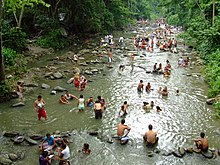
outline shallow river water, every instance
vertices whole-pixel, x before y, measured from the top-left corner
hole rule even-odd
[[[193,139],[199,136],[200,131],[204,131],[209,140],[210,148],[220,148],[220,124],[219,120],[215,118],[213,108],[206,105],[205,101],[208,87],[203,78],[199,73],[201,69],[195,66],[191,68],[177,67],[177,61],[180,54],[173,54],[169,52],[162,53],[155,49],[155,53],[140,54],[136,56],[132,67],[129,61],[128,52],[118,53],[112,69],[108,69],[104,64],[98,65],[99,68],[103,68],[105,72],[100,75],[88,77],[91,81],[83,92],[76,91],[72,85],[66,83],[68,78],[57,80],[42,80],[39,83],[45,82],[53,87],[58,85],[67,88],[70,92],[77,96],[82,94],[87,98],[92,95],[95,99],[98,95],[102,95],[107,101],[107,108],[102,120],[95,120],[93,111],[89,108],[80,114],[77,110],[69,111],[76,106],[76,101],[71,101],[70,105],[60,105],[58,102],[61,93],[54,95],[50,95],[50,90],[44,90],[40,88],[34,89],[29,96],[25,95],[26,101],[24,107],[14,108],[10,107],[16,100],[0,104],[0,110],[1,132],[10,130],[14,130],[27,133],[40,133],[44,135],[48,132],[52,133],[59,129],[62,132],[68,131],[72,134],[71,138],[73,142],[69,144],[71,152],[71,163],[79,165],[94,165],[99,164],[108,165],[112,164],[117,165],[130,165],[155,164],[159,165],[184,164],[188,165],[195,164],[204,165],[208,164],[213,165],[220,164],[220,159],[206,159],[201,155],[195,154],[188,154],[181,158],[177,158],[173,156],[163,156],[155,153],[153,157],[147,157],[147,153],[153,149],[146,148],[142,139],[143,134],[148,130],[148,125],[152,124],[154,129],[158,131],[159,142],[157,148],[162,151],[168,151],[177,150],[178,146],[186,147],[193,146]],[[127,145],[122,146],[117,142],[110,144],[106,142],[109,135],[116,135],[116,128],[121,119],[116,117],[121,105],[126,100],[129,105],[128,114],[125,119],[127,125],[131,127],[131,131],[129,134],[130,140]],[[37,165],[39,156],[38,147],[34,146],[20,146],[12,145],[9,139],[1,136],[0,141],[1,145],[1,151],[14,151],[20,150],[25,151],[26,155],[25,160],[18,161],[14,164],[31,165]],[[157,75],[146,73],[144,69],[151,70],[155,62],[160,63],[160,61],[164,67],[168,58],[173,68],[170,78],[165,78],[161,75]],[[41,94],[46,102],[46,108],[48,116],[48,121],[38,121],[36,112],[34,111],[33,104],[38,94]],[[162,111],[157,113],[154,107],[149,113],[142,109],[143,101],[153,101],[161,107]],[[137,93],[137,85],[142,78],[145,85],[150,82],[153,89],[150,93]],[[92,153],[88,156],[84,156],[77,152],[85,142],[89,143]],[[160,87],[168,86],[169,94],[167,98],[162,98],[156,91]],[[90,136],[87,132],[91,130],[96,130],[100,133],[98,137]],[[126,64],[125,70],[118,72],[119,63]],[[180,89],[180,95],[176,97],[175,93],[176,89]],[[59,68],[71,67],[63,64]],[[192,74],[198,76],[187,76],[187,74]],[[59,164],[56,161],[52,164]],[[34,65],[40,65],[39,62]],[[113,56],[115,51],[113,49]]]

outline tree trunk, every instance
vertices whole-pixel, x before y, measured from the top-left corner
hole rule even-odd
[[[0,0],[0,84],[3,84],[5,81],[4,68],[4,64],[2,50],[2,28],[3,14],[3,7],[4,3],[3,0]]]
[[[215,0],[213,0],[213,7],[212,20],[212,26],[214,26],[214,22],[215,14]]]
[[[24,4],[21,9],[20,15],[19,18],[18,26],[20,29],[21,25],[21,22],[23,17],[24,9]]]

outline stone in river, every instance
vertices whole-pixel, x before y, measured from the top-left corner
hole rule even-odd
[[[94,73],[100,71],[97,69],[93,69],[90,71]]]
[[[31,145],[37,145],[38,143],[38,142],[28,137],[25,137],[25,140]]]
[[[178,150],[179,154],[184,155],[185,155],[185,149],[183,147],[179,147]]]
[[[8,137],[14,137],[18,135],[19,135],[19,133],[14,131],[7,131],[9,132],[5,132],[4,131],[3,136]]]
[[[213,153],[212,152],[208,150],[209,151],[203,152],[200,153],[205,157],[209,159],[213,158]]]
[[[32,134],[34,135],[30,135],[29,137],[34,140],[41,140],[43,138],[42,135],[36,134]]]
[[[187,148],[186,151],[188,153],[193,153],[193,148],[191,147],[189,148]]]
[[[84,60],[86,58],[82,57],[77,58],[80,60]]]
[[[67,91],[68,90],[59,86],[57,86],[53,89],[56,91],[63,92],[63,91]]]
[[[182,158],[184,156],[179,153],[180,152],[173,151],[172,154],[177,157]]]
[[[66,82],[69,84],[71,84],[73,82],[74,78],[73,77],[71,78]]]
[[[26,83],[28,84],[24,84],[24,86],[29,87],[38,87],[39,86],[38,83]]]
[[[53,74],[53,77],[57,78],[55,79],[60,79],[64,76],[59,72],[57,72]]]
[[[46,89],[50,88],[50,86],[44,83],[42,83],[41,88]]]
[[[0,164],[5,165],[13,164],[11,163],[13,162],[9,159],[4,157],[0,157]]]
[[[44,77],[46,78],[51,76],[52,74],[53,76],[53,72],[47,72],[49,73],[45,73]]]
[[[24,140],[24,136],[18,136],[13,139],[13,140],[15,144],[19,144],[23,142]]]
[[[216,98],[209,98],[211,99],[207,99],[206,102],[208,105],[212,105],[213,104],[217,101]]]
[[[55,90],[51,91],[50,95],[51,94],[52,95],[56,95],[56,91]]]
[[[11,106],[13,107],[17,107],[24,106],[26,105],[22,102],[18,102],[20,103],[16,103]]]
[[[11,154],[8,154],[9,158],[13,161],[17,160],[18,158],[19,157],[15,154],[13,153],[9,153]]]
[[[154,155],[153,151],[148,151],[147,155],[149,156],[147,157],[153,157]]]
[[[85,69],[84,74],[90,75],[94,75],[93,74],[91,71],[87,70],[86,71]]]

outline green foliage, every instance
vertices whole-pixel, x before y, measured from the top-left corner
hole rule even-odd
[[[13,50],[9,48],[4,48],[4,46],[2,51],[5,65],[11,65],[11,66],[15,64],[15,59],[17,54],[16,51]]]
[[[179,19],[179,15],[177,14],[173,14],[175,15],[171,15],[167,20],[167,23],[173,25],[178,25],[180,21]]]
[[[2,32],[3,46],[10,48],[20,53],[25,49],[27,41],[27,36],[25,32],[23,32],[21,28],[12,27],[9,23],[9,22],[4,21],[3,27],[2,28]]]
[[[66,47],[68,43],[67,41],[68,39],[63,36],[61,32],[61,29],[56,29],[52,31],[47,34],[42,36],[37,39],[37,44],[42,47],[44,48],[48,48],[51,47],[56,49],[60,49],[65,47],[65,45]]]
[[[220,117],[220,102],[216,103],[214,106],[216,111],[216,115],[219,119]]]
[[[0,97],[6,97],[11,91],[11,85],[10,85],[6,83],[4,84],[0,84]]]

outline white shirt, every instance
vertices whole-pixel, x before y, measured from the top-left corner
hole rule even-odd
[[[70,151],[68,146],[66,146],[66,148],[61,152],[63,155],[63,159],[67,160],[68,158],[69,160],[70,155]]]

